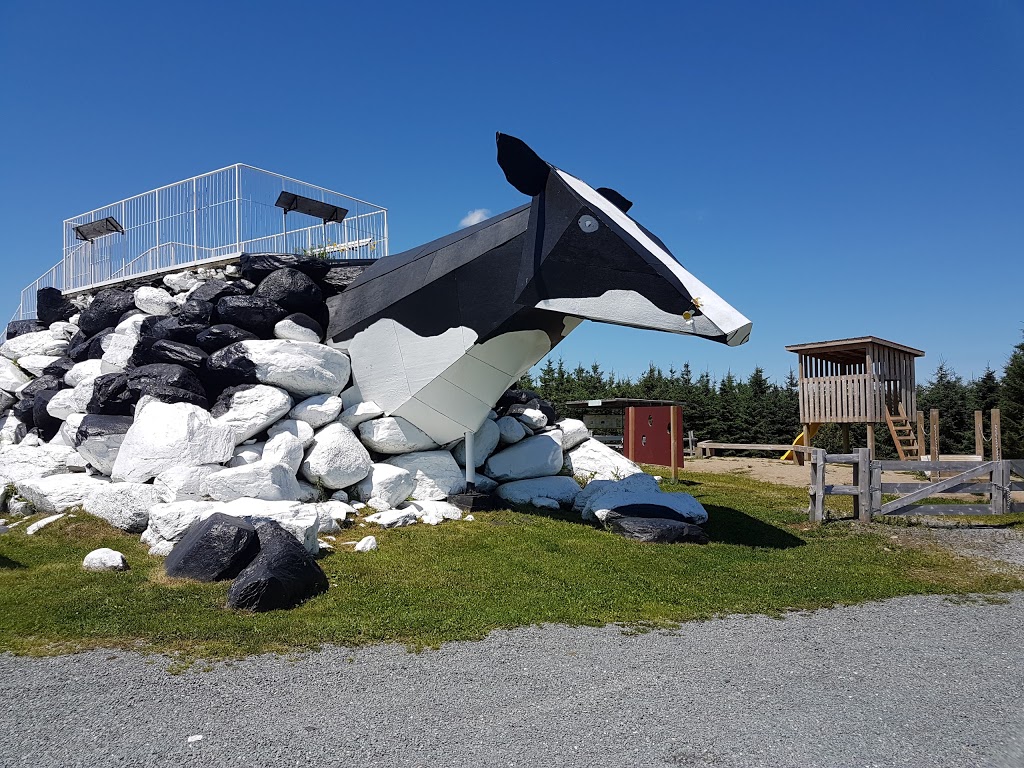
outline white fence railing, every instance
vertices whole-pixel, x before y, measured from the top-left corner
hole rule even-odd
[[[13,319],[35,318],[37,289],[53,286],[67,293],[87,290],[111,282],[231,258],[243,252],[311,253],[333,259],[375,259],[388,254],[387,210],[371,203],[247,165],[237,164],[122,200],[64,221],[64,259],[22,291],[20,305]],[[325,223],[295,210],[286,214],[274,204],[282,190],[343,208],[349,213],[342,221]],[[77,239],[75,227],[114,216],[125,232],[103,235],[90,242]]]

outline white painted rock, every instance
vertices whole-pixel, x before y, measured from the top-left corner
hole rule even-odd
[[[197,287],[202,283],[196,277],[194,272],[187,271],[166,275],[162,279],[163,284],[175,293],[181,293]]]
[[[134,294],[135,305],[144,312],[153,315],[170,315],[178,306],[171,294],[163,289],[151,287],[139,287]]]
[[[0,449],[7,446],[13,445],[18,426],[22,423],[15,416],[11,415],[0,416]]]
[[[127,433],[115,431],[107,432],[100,430],[89,430],[89,434],[79,441],[76,447],[77,453],[103,475],[110,476],[113,470],[120,449],[124,442]],[[71,444],[78,440],[77,435]]]
[[[491,493],[495,492],[499,484],[492,479],[478,472],[475,479],[475,490],[482,493]]]
[[[563,435],[562,442],[563,452],[568,452],[592,437],[589,430],[583,421],[575,419],[566,418],[557,423],[558,428],[562,431]]]
[[[0,358],[0,389],[9,393],[15,393],[18,389],[31,381],[31,377],[23,371],[16,365],[7,358]]]
[[[537,500],[542,498],[555,500],[556,504],[571,505],[581,490],[579,485],[574,478],[563,476],[551,476],[513,481],[499,486],[497,490],[497,496],[513,504],[531,504],[538,507]]]
[[[372,450],[385,454],[402,454],[435,449],[439,447],[430,437],[417,427],[400,417],[385,417],[364,422],[358,425],[360,439]]]
[[[130,336],[115,333],[102,338],[101,345],[104,351],[101,362],[106,368],[118,371],[124,370],[127,366],[128,362],[135,350],[137,343],[137,339]]]
[[[122,553],[108,548],[101,548],[92,551],[86,555],[83,561],[82,566],[84,570],[97,572],[108,571],[121,571],[128,570],[129,566],[125,557]]]
[[[227,462],[231,457],[236,443],[234,430],[229,426],[215,423],[208,412],[194,405],[182,403],[170,404],[154,401],[137,413],[135,421],[126,434],[112,471],[112,478],[117,481],[143,482],[173,467]]]
[[[161,502],[160,491],[153,485],[137,483],[109,483],[95,489],[84,500],[84,508],[87,513],[105,520],[113,526],[131,533],[140,533],[147,528],[149,520],[149,510],[152,506]]]
[[[64,420],[71,414],[78,412],[78,406],[72,389],[65,389],[59,391],[53,395],[47,404],[46,409],[49,415],[57,419]]]
[[[504,445],[512,445],[522,440],[527,436],[527,432],[522,423],[515,418],[510,416],[505,416],[500,418],[495,422],[499,429],[500,437],[500,443]]]
[[[149,524],[142,537],[143,542],[152,545],[160,540],[176,542],[185,534],[192,523],[221,509],[224,505],[216,502],[187,500],[153,505],[149,511]]]
[[[355,431],[359,425],[366,422],[383,416],[383,410],[373,402],[359,402],[343,411],[337,421]]]
[[[79,473],[69,473],[22,480],[15,483],[19,495],[31,503],[34,508],[41,513],[52,515],[62,513],[83,505],[85,499],[96,490],[106,485],[107,480]]]
[[[303,503],[320,503],[322,496],[320,489],[304,480],[297,478],[299,490],[298,500]]]
[[[410,509],[404,510],[392,509],[368,515],[364,522],[376,524],[384,528],[404,527],[415,523],[419,520],[415,510]]]
[[[610,480],[600,479],[591,481],[579,492],[573,503],[573,509],[581,513],[593,504],[598,502],[598,498],[603,494],[611,492],[624,491],[647,493],[655,493],[660,492],[660,487],[657,481],[653,476],[642,473],[628,476],[620,480]]]
[[[351,367],[348,357],[342,352],[317,343],[283,340],[250,340],[236,343],[227,349],[238,350],[255,366],[254,374],[261,383],[280,387],[299,397],[308,397],[318,394],[339,394],[348,383]]]
[[[615,480],[642,473],[642,469],[636,464],[602,443],[592,438],[583,442],[565,455],[564,468],[582,480]]]
[[[78,330],[77,323],[74,323],[62,321],[56,321],[48,326],[48,329],[55,334],[61,335],[70,340]]]
[[[17,400],[15,396],[0,389],[0,413],[6,411],[14,405]]]
[[[354,551],[357,552],[369,552],[378,549],[377,539],[372,535],[365,537],[355,544]]]
[[[555,475],[561,471],[563,463],[563,455],[561,445],[561,433],[556,430],[527,438],[491,456],[484,466],[484,474],[500,482]]]
[[[85,381],[90,381],[105,373],[114,372],[108,368],[105,368],[101,360],[97,359],[92,359],[77,363],[65,374],[64,380],[67,385],[71,387],[75,387]]]
[[[202,499],[201,484],[208,475],[223,470],[222,466],[218,464],[206,464],[193,467],[174,467],[163,472],[156,476],[153,485],[160,497],[160,502],[167,503],[178,501]]]
[[[68,415],[65,419],[59,430],[65,445],[72,446],[79,427],[87,414],[75,412]]]
[[[337,419],[342,410],[343,401],[338,395],[320,394],[306,399],[295,405],[288,414],[291,418],[307,424],[314,430],[326,425]],[[351,429],[355,428],[350,425],[346,424]]]
[[[293,476],[298,472],[304,457],[304,446],[301,440],[288,432],[279,432],[269,439],[264,445],[262,453],[262,462],[272,464],[281,464],[287,467]]]
[[[309,450],[300,468],[301,473],[310,483],[322,485],[332,490],[345,488],[364,479],[369,472],[372,463],[368,452],[353,432],[336,421],[317,432],[312,446]]]
[[[12,482],[33,478],[40,478],[67,472],[66,459],[74,450],[65,446],[30,446],[23,443],[16,445],[11,445],[0,449],[0,472]]]
[[[458,507],[445,501],[435,500],[423,500],[408,503],[402,506],[402,510],[411,510],[415,511],[418,521],[430,525],[436,525],[446,520],[462,520],[462,511]]]
[[[56,514],[43,518],[28,526],[25,531],[25,535],[33,535],[43,528],[65,517],[67,515],[63,514]]]
[[[43,375],[43,370],[62,358],[61,357],[52,355],[26,355],[18,359],[18,366],[32,375],[37,377]]]
[[[316,508],[319,521],[319,533],[336,533],[350,516],[355,518],[356,510],[346,503],[335,501],[327,501],[309,505]]]
[[[348,494],[345,490],[337,490],[330,496],[331,500],[340,501],[347,503],[349,502],[350,498]]]
[[[274,501],[297,501],[300,494],[300,490],[293,470],[288,466],[261,461],[253,464],[224,469],[207,475],[201,483],[202,494],[218,501],[229,501],[246,498]]]
[[[249,499],[240,499],[223,504],[219,511],[237,517],[250,517],[254,523],[263,519],[274,520],[290,533],[312,554],[317,554],[319,547],[317,536],[319,529],[319,515],[315,505],[286,501],[272,501]]]
[[[473,467],[481,467],[497,447],[500,439],[500,429],[495,421],[486,420],[474,436],[474,448]],[[453,455],[459,465],[465,467],[467,463],[465,440],[461,440],[452,450]]]
[[[533,430],[540,429],[547,426],[547,417],[541,410],[528,408],[517,416],[518,420],[525,425]]]
[[[319,343],[320,339],[320,335],[313,329],[300,324],[296,322],[289,317],[287,317],[275,324],[274,331],[274,338],[306,342]]]
[[[256,463],[262,460],[262,453],[266,443],[260,442],[254,442],[237,446],[234,450],[232,457],[228,463],[228,467],[236,467]]]
[[[406,469],[388,464],[373,464],[368,475],[356,484],[353,490],[356,498],[379,510],[386,510],[396,507],[413,493],[417,484],[414,475]]]
[[[235,433],[236,444],[261,433],[288,413],[292,406],[292,399],[285,390],[276,387],[263,385],[257,385],[231,394],[228,410],[216,414],[214,422],[220,425],[229,426]]]
[[[583,510],[583,519],[588,520],[598,520],[603,522],[612,511],[625,516],[644,517],[656,517],[661,515],[651,514],[648,509],[653,506],[673,514],[683,521],[700,525],[707,522],[708,514],[699,501],[689,494],[683,493],[648,492],[631,490],[616,490],[601,494]]]
[[[271,439],[282,433],[286,433],[298,439],[304,449],[309,447],[313,442],[315,435],[313,427],[307,422],[294,419],[287,419],[278,422],[268,428],[268,434]]]
[[[406,470],[413,474],[415,481],[415,487],[410,495],[415,500],[442,500],[452,495],[464,492],[466,487],[464,470],[459,466],[449,451],[440,450],[409,453],[388,459],[386,463]]]
[[[146,314],[135,314],[119,322],[114,331],[115,334],[126,336],[133,338],[137,341],[140,337],[142,323],[152,315]]]
[[[66,354],[69,344],[68,340],[61,334],[56,334],[48,330],[24,334],[8,340],[0,346],[0,355],[7,359],[16,361],[25,356],[44,355],[61,357]]]

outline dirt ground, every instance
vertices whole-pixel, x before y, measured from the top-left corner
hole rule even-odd
[[[782,462],[775,458],[721,457],[699,458],[691,458],[687,457],[684,462],[686,471],[722,474],[735,474],[747,476],[757,480],[778,484],[794,486],[808,486],[810,482],[810,463],[801,466],[788,462]],[[826,484],[851,484],[853,480],[853,467],[844,465],[826,465]]]

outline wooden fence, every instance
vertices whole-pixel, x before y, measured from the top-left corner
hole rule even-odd
[[[858,520],[868,522],[876,515],[974,515],[1024,512],[1024,503],[1012,501],[1012,492],[1024,491],[1024,481],[1013,481],[1013,476],[1024,479],[1024,460],[966,461],[887,461],[871,460],[869,448],[861,448],[850,454],[828,454],[822,449],[811,449],[811,470],[809,518],[811,522],[823,522],[825,496],[849,496],[853,498],[854,512]],[[921,504],[925,499],[954,493],[989,496],[988,504]],[[853,481],[852,485],[830,485],[825,483],[825,467],[830,464],[853,465]],[[929,472],[934,480],[883,482],[882,472]],[[883,495],[896,495],[896,499],[883,503]]]
[[[699,441],[697,445],[698,456],[702,458],[713,457],[717,450],[750,451],[767,451],[781,453],[792,451],[799,464],[804,464],[804,456],[812,453],[815,449],[799,445],[736,443],[728,443],[709,441]]]

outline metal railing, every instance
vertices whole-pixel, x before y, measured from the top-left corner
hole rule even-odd
[[[306,253],[336,259],[373,259],[388,255],[387,209],[366,201],[251,166],[238,164],[180,181],[91,211],[65,221],[63,259],[22,291],[19,308],[12,320],[35,318],[37,289],[54,286],[66,293],[80,292],[125,279],[230,260],[244,252]],[[286,214],[274,204],[282,190],[347,209],[350,213],[340,222],[320,223],[317,219],[297,211]],[[125,230],[86,241],[76,238],[75,227],[113,216]]]

